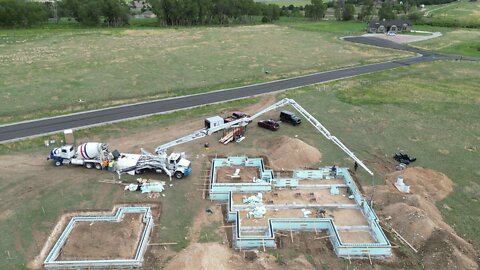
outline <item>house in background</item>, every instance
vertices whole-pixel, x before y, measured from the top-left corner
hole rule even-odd
[[[389,20],[377,21],[373,20],[368,23],[367,31],[370,33],[386,33],[390,31],[395,33],[399,32],[410,31],[412,28],[412,24],[409,20],[405,20],[400,19],[396,20]]]

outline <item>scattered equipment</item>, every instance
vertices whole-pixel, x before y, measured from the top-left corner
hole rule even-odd
[[[416,159],[415,157],[411,157],[407,154],[400,152],[396,153],[395,153],[393,157],[395,160],[406,165],[410,164],[412,162],[416,161]]]

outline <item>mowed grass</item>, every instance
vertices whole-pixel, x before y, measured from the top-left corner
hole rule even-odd
[[[424,49],[448,54],[452,54],[476,57],[480,57],[480,30],[478,29],[455,28],[420,26],[414,26],[418,30],[437,31],[442,33],[441,37],[423,41],[411,43],[408,45]]]
[[[457,23],[463,25],[480,25],[480,2],[476,1],[472,2],[468,0],[465,0],[443,5],[433,6],[428,8],[428,15],[427,21],[452,22]]]
[[[438,209],[442,212],[444,220],[454,228],[460,236],[473,243],[478,250],[480,246],[480,230],[477,224],[480,222],[480,185],[477,180],[480,176],[478,164],[480,160],[480,87],[480,62],[448,61],[444,62],[425,63],[341,81],[322,86],[308,87],[286,95],[293,98],[311,113],[370,167],[376,172],[375,182],[379,182],[383,179],[385,166],[393,167],[392,154],[397,151],[404,151],[419,158],[412,166],[421,166],[445,173],[455,184],[453,192],[445,199],[437,203]],[[330,151],[319,139],[315,142],[326,158]],[[339,156],[335,162],[351,166],[351,159],[342,160]],[[364,184],[370,184],[368,177],[362,177]],[[299,130],[296,134],[310,135]],[[328,150],[326,155],[324,149]]]
[[[337,37],[341,37],[347,35],[355,35],[364,34],[366,27],[366,23],[353,21],[325,21],[315,22],[308,19],[291,17],[281,17],[277,24],[282,25],[287,25],[293,28],[301,30],[306,30],[318,32],[323,34],[327,34],[326,33],[335,35]]]
[[[2,77],[0,84],[0,122],[9,122],[108,106],[142,100],[189,94],[251,83],[276,79],[307,73],[381,61],[409,55],[402,52],[356,45],[338,40],[334,33],[321,31],[304,31],[282,25],[258,25],[254,26],[224,27],[174,28],[108,29],[104,28],[82,29],[61,28],[55,29],[0,30],[0,73]]]

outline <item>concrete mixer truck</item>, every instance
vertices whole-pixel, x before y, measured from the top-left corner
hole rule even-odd
[[[165,172],[169,177],[174,176],[177,180],[189,175],[192,169],[191,164],[185,157],[185,153],[172,153],[168,156],[165,152],[155,155],[150,153],[142,149],[142,154],[133,154],[121,153],[116,150],[111,153],[108,150],[108,145],[103,143],[91,142],[80,144],[76,147],[72,145],[67,145],[57,148],[52,149],[47,160],[53,160],[56,166],[60,166],[66,164],[80,165],[90,169],[95,168],[99,170],[103,169],[109,161],[113,162],[113,169],[120,175],[126,173],[133,175],[140,173],[146,170],[151,170],[157,172]]]
[[[57,148],[55,148],[50,151],[50,155],[47,160],[52,159],[55,165],[60,166],[66,164],[71,164],[84,166],[89,169],[93,168],[100,169],[104,168],[104,161],[108,161],[108,157],[109,153],[107,144],[94,142],[89,142],[81,144],[76,147],[72,145],[67,145]]]

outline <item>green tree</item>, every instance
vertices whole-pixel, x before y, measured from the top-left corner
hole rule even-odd
[[[345,5],[345,4],[344,0],[336,0],[334,3],[334,15],[337,20],[342,20],[342,16]]]
[[[361,10],[358,16],[358,19],[362,21],[370,21],[372,16],[374,7],[374,3],[373,0],[364,0],[363,3]]]
[[[129,9],[126,3],[122,0],[102,0],[100,3],[101,13],[105,18],[106,21],[109,26],[120,26],[128,24],[128,19]]]
[[[44,22],[48,20],[49,14],[48,10],[48,6],[42,3],[28,1],[22,0],[0,0],[0,26],[13,27],[26,27]]]
[[[396,18],[396,14],[393,9],[393,4],[390,0],[386,0],[388,1],[383,2],[380,9],[378,11],[378,16],[380,20],[384,19],[387,20],[391,20]]]
[[[343,10],[342,15],[342,20],[347,21],[354,19],[355,8],[353,4],[351,3],[347,3],[349,4],[346,4]]]
[[[317,21],[322,19],[323,18],[324,18],[327,7],[328,6],[322,2],[324,1],[320,0],[311,0],[311,5],[306,5],[305,8],[305,16]]]

